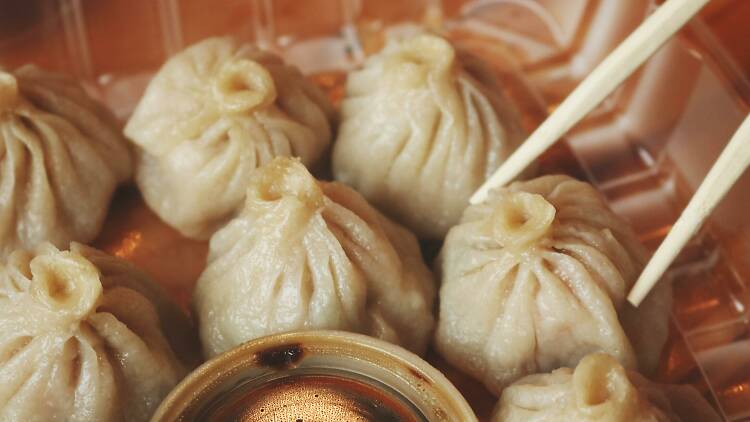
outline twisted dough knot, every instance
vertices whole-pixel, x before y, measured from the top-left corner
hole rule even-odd
[[[14,76],[6,72],[0,71],[0,112],[1,112],[14,107],[18,99],[18,89],[17,82]]]
[[[226,112],[235,113],[249,112],[267,107],[275,101],[277,94],[273,78],[263,66],[251,60],[242,58],[228,61],[221,68],[212,86],[214,96],[218,102],[221,109]]]
[[[36,300],[43,304],[62,318],[72,321],[82,320],[96,308],[98,302],[101,297],[103,288],[100,279],[100,272],[93,264],[80,255],[67,251],[62,251],[54,255],[40,255],[33,258],[29,265],[32,276],[31,291]]]
[[[498,203],[494,204],[493,218],[490,220],[492,225],[492,232],[495,237],[503,246],[511,248],[515,247],[522,248],[543,238],[547,233],[555,217],[556,211],[555,207],[545,199],[542,195],[523,192],[515,192],[504,195]]]

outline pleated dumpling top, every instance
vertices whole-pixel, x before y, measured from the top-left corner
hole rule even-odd
[[[277,56],[249,44],[241,44],[230,38],[210,38],[187,48],[167,61],[150,83],[125,128],[125,134],[137,147],[136,181],[148,205],[165,221],[186,236],[205,239],[230,219],[243,202],[249,173],[278,156],[298,156],[306,166],[314,166],[327,150],[331,141],[333,109],[323,92],[303,76],[297,68],[286,64]]]
[[[45,71],[29,64],[14,71],[4,71],[0,67],[0,259],[7,257],[13,250],[21,248],[28,249],[46,241],[65,248],[72,241],[89,242],[99,234],[113,193],[118,185],[129,178],[132,170],[130,153],[113,116],[100,104],[88,96],[76,82],[65,76]]]

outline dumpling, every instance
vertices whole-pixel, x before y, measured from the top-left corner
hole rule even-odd
[[[33,252],[17,251],[10,255],[5,265],[0,265],[0,420],[35,421],[147,421],[160,402],[196,362],[197,341],[192,340],[191,326],[185,315],[165,297],[163,292],[144,275],[124,261],[77,243],[71,244],[69,251],[61,251],[45,242]]]
[[[128,179],[132,171],[130,153],[113,116],[101,105],[88,96],[75,81],[59,74],[50,73],[28,64],[12,72],[0,70],[0,259],[7,257],[14,249],[32,248],[45,240],[63,248],[72,240],[87,242],[93,240],[100,232],[112,195],[118,184]]]
[[[460,223],[449,232],[437,262],[441,278],[439,318],[436,333],[436,348],[450,363],[481,380],[495,393],[522,376],[577,364],[584,355],[599,351],[608,352],[629,369],[654,370],[668,333],[668,316],[671,309],[671,285],[662,282],[637,310],[626,301],[626,294],[637,278],[648,256],[630,227],[609,209],[601,196],[592,186],[566,176],[543,176],[493,191],[486,202],[468,207]]]
[[[188,48],[167,61],[150,83],[125,128],[125,135],[137,145],[136,181],[147,204],[166,222],[188,237],[205,239],[232,217],[233,213],[242,205],[248,177],[252,170],[278,156],[298,156],[306,166],[316,165],[331,142],[333,109],[324,94],[295,68],[284,63],[279,57],[248,44],[239,44],[231,38],[210,38]]]
[[[424,353],[434,325],[432,309],[435,292],[432,275],[423,262],[415,236],[381,215],[353,190],[342,184],[316,181],[299,161],[291,158],[278,158],[255,172],[250,179],[245,206],[237,216],[211,238],[207,267],[197,282],[194,299],[205,356],[213,356],[246,341],[266,335],[295,330],[334,329],[359,332],[399,344],[417,353]]]
[[[447,41],[437,36],[421,34],[404,40],[391,42],[380,53],[369,58],[362,69],[349,74],[341,110],[341,123],[334,148],[332,162],[335,179],[354,187],[374,205],[413,230],[422,238],[442,238],[451,226],[458,222],[469,198],[525,138],[517,108],[502,93],[491,70],[475,58],[457,50]]]
[[[676,422],[720,422],[719,417],[697,390],[688,386],[664,385],[653,383],[634,372],[625,370],[616,359],[601,352],[584,357],[575,369],[561,368],[550,373],[527,376],[505,389],[493,413],[491,422]]]

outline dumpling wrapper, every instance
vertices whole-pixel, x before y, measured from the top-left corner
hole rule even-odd
[[[168,60],[151,81],[125,128],[125,135],[137,145],[136,181],[147,204],[163,220],[188,237],[205,239],[232,217],[235,211],[242,206],[249,174],[256,168],[279,156],[297,156],[309,167],[317,163],[331,143],[333,108],[323,92],[293,67],[284,63],[279,57],[248,44],[240,44],[230,38],[211,38],[193,45]]]
[[[371,203],[411,229],[422,238],[443,238],[450,227],[458,223],[470,197],[525,138],[518,110],[503,94],[492,71],[478,59],[456,50],[448,41],[437,36],[421,34],[405,40],[391,42],[379,53],[367,59],[364,68],[349,74],[346,87],[346,96],[341,105],[341,122],[332,157],[333,171],[336,179],[354,187]]]
[[[504,390],[490,422],[720,422],[721,418],[695,389],[689,386],[656,384],[649,381],[637,373],[625,370],[615,358],[602,353],[585,356],[574,370],[567,368],[558,369],[550,373],[530,375],[518,381]]]
[[[188,319],[165,295],[163,291],[127,262],[77,243],[71,244],[69,251],[61,251],[45,242],[33,253],[16,250],[0,268],[0,419],[24,421],[147,421],[160,402],[197,361],[197,343]]]
[[[90,242],[99,234],[112,196],[118,184],[128,179],[132,170],[131,158],[125,141],[113,116],[101,105],[88,96],[75,81],[62,75],[44,71],[28,64],[14,71],[4,71],[0,67],[0,259],[7,257],[13,251],[20,248],[29,249],[46,240],[59,247],[65,247],[72,241]]]
[[[493,191],[486,202],[468,207],[460,224],[450,230],[438,259],[441,281],[439,318],[436,333],[436,348],[449,362],[483,382],[494,393],[523,376],[566,366],[575,366],[582,357],[593,352],[604,351],[615,357],[627,368],[638,368],[648,373],[655,369],[668,333],[668,321],[672,297],[669,283],[660,283],[637,310],[626,301],[626,294],[637,278],[647,259],[647,253],[630,227],[609,209],[601,196],[592,186],[566,176],[546,176]]]
[[[211,238],[207,267],[197,282],[194,301],[205,356],[214,356],[243,342],[267,335],[295,330],[336,329],[368,334],[403,346],[417,353],[425,352],[434,324],[432,309],[435,292],[432,274],[423,262],[418,244],[413,234],[384,217],[353,190],[342,184],[317,181],[297,159],[278,158],[253,173],[242,212]]]

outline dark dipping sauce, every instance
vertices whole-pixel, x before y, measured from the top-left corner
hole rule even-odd
[[[210,406],[200,419],[205,421],[280,422],[323,422],[336,421],[359,422],[426,422],[426,420],[412,404],[399,397],[398,393],[368,383],[361,380],[345,376],[305,374],[290,376],[269,381],[261,385],[240,387],[227,393],[216,406]]]

